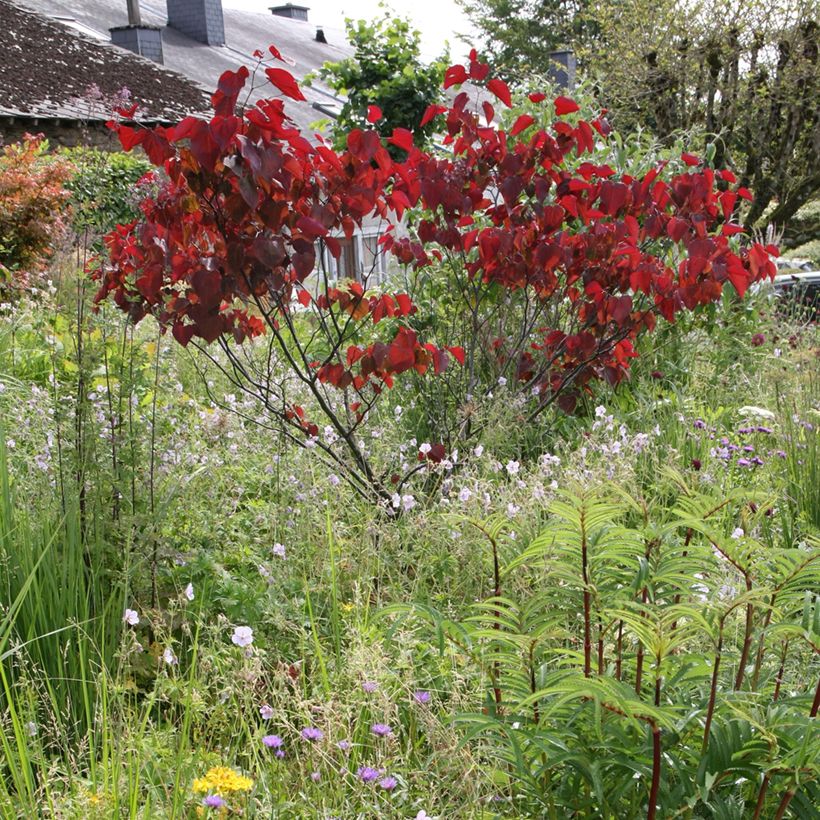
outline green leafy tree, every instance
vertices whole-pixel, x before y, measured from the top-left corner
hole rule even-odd
[[[394,18],[386,12],[383,17],[372,22],[346,20],[347,38],[355,50],[353,57],[334,63],[328,62],[319,70],[319,75],[337,93],[347,98],[334,129],[339,140],[344,140],[348,132],[355,128],[374,128],[384,137],[389,137],[395,127],[405,128],[413,132],[415,144],[422,145],[430,138],[435,126],[433,122],[419,126],[427,106],[441,100],[441,85],[449,58],[446,51],[439,59],[428,65],[421,60],[420,34],[407,20]]]
[[[597,27],[594,16],[588,14],[589,0],[458,0],[482,40],[482,52],[496,73],[510,81],[524,82],[530,74],[544,74],[548,66],[549,53],[557,49],[584,42],[594,35]]]

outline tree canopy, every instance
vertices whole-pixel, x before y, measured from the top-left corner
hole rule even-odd
[[[441,99],[441,83],[449,60],[446,53],[428,66],[421,60],[420,34],[406,19],[394,18],[386,13],[374,22],[346,20],[347,39],[355,50],[354,55],[342,61],[325,63],[318,73],[336,92],[347,98],[335,125],[335,132],[342,142],[350,129],[373,126],[383,138],[390,136],[396,126],[413,131],[415,144],[422,145],[432,133],[433,124],[419,125],[426,108]]]

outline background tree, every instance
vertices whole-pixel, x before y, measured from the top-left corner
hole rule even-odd
[[[820,191],[820,172],[816,159],[820,150],[820,124],[817,102],[819,86],[817,5],[811,0],[722,0],[682,4],[673,0],[595,0],[583,3],[533,3],[522,0],[462,0],[473,23],[487,39],[486,53],[510,76],[521,82],[531,73],[547,73],[549,50],[562,41],[575,48],[585,76],[592,81],[616,128],[624,133],[647,128],[667,144],[683,133],[690,134],[689,146],[702,150],[714,143],[711,162],[716,168],[728,164],[757,195],[745,218],[746,227],[762,228],[771,223],[781,226]]]
[[[375,128],[382,137],[389,137],[397,126],[413,132],[415,145],[422,145],[432,134],[434,124],[418,125],[429,104],[439,102],[442,97],[441,84],[449,58],[446,51],[439,59],[428,65],[421,60],[420,33],[405,19],[395,18],[386,12],[383,17],[372,22],[346,20],[347,39],[356,50],[353,56],[335,63],[327,62],[318,73],[337,93],[347,98],[334,127],[338,140],[343,143],[348,132],[355,128]],[[391,153],[396,153],[396,147],[391,145]]]
[[[596,29],[596,20],[588,12],[591,0],[457,0],[482,38],[482,53],[492,65],[495,72],[509,81],[523,81],[532,74],[544,74],[548,66],[548,54],[560,47],[575,46],[593,36]]]

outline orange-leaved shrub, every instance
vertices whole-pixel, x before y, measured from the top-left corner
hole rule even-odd
[[[47,153],[48,145],[41,135],[27,135],[21,141],[4,146],[0,155],[0,273],[7,284],[25,285],[30,274],[41,270],[66,229],[70,195],[65,185],[73,173],[73,165],[64,158]]]

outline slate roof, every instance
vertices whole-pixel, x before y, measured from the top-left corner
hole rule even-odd
[[[253,12],[224,7],[226,46],[205,45],[168,26],[165,0],[139,0],[143,24],[162,27],[164,67],[183,75],[209,93],[215,89],[219,76],[226,70],[252,64],[254,50],[265,50],[273,43],[292,64],[284,66],[301,82],[307,74],[318,69],[324,62],[340,60],[350,55],[352,50],[341,38],[339,43],[320,43],[315,40],[315,23],[274,16],[267,8],[271,3],[260,0],[260,11]],[[111,49],[121,55],[131,54],[110,45],[109,28],[128,24],[125,0],[15,0],[40,14],[74,22],[49,24],[60,26],[73,37],[71,26],[97,35],[97,48]],[[302,87],[308,102],[286,101],[286,110],[303,132],[310,133],[310,125],[340,109],[340,101],[326,85],[316,79],[311,87]],[[251,102],[260,97],[275,94],[273,87],[257,78],[258,90],[251,95]],[[123,84],[131,89],[135,101],[141,100],[141,91],[126,80]],[[46,51],[41,46],[34,70],[46,59]],[[151,62],[132,54],[129,63],[136,61],[156,67]],[[7,58],[0,51],[0,83],[3,79],[2,67]],[[0,9],[9,6],[9,0],[0,0]],[[0,110],[5,103],[0,89]],[[167,94],[174,94],[169,85]],[[89,37],[83,43],[94,42]]]
[[[0,0],[0,30],[4,38],[0,50],[0,116],[14,116],[87,121],[107,119],[110,115],[102,103],[88,99],[87,90],[95,83],[104,97],[111,97],[126,87],[140,104],[139,118],[145,121],[174,122],[189,114],[205,111],[209,101],[199,86],[186,77],[109,44],[107,30],[104,42],[92,36],[96,26],[89,26],[89,35],[39,14],[35,14],[8,0]],[[68,3],[39,3],[58,15]]]

